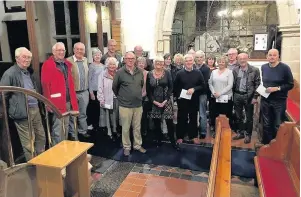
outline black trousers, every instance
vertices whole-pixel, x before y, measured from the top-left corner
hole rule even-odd
[[[161,119],[153,119],[154,124],[155,128],[155,137],[158,142],[161,142],[163,138],[163,136],[161,128]],[[171,143],[175,143],[175,138],[174,131],[173,120],[171,119],[165,119],[166,125],[167,125],[168,135]]]
[[[275,138],[280,125],[283,121],[283,111],[285,110],[286,106],[286,99],[278,100],[272,100],[266,99],[262,97],[261,100],[261,106],[260,110],[262,114],[263,124],[263,142],[264,144],[268,144],[271,140]]]
[[[253,127],[253,123],[254,105],[248,99],[248,98],[247,94],[240,94],[234,93],[234,108],[238,133],[243,134],[244,134],[247,136],[251,136],[252,134]],[[244,123],[245,117],[246,115],[246,124]],[[243,113],[243,110],[245,110],[245,113]],[[245,133],[242,132],[246,131],[245,132]]]
[[[188,137],[191,139],[196,138],[198,134],[197,121],[198,107],[199,109],[198,102],[196,101],[183,99],[179,99],[177,102],[178,107],[177,122],[177,130],[176,128],[177,139],[183,139],[188,131]],[[189,121],[187,124],[188,116],[189,117]]]
[[[148,112],[151,110],[152,104],[148,101],[143,100],[142,104],[143,110],[141,121],[141,132],[142,134],[146,134],[147,132],[147,130],[148,132],[150,128],[149,127],[149,120],[147,116]]]
[[[88,125],[91,125],[92,123],[93,128],[98,128],[99,126],[100,109],[100,104],[97,98],[97,91],[93,91],[93,92],[95,96],[95,100],[93,100],[90,98],[89,103],[87,109],[87,121]],[[90,97],[90,95],[88,96]]]
[[[211,119],[212,123],[211,123],[215,128],[215,123],[216,117],[217,117],[221,114],[223,114],[227,116],[228,119],[229,117],[230,126],[231,124],[232,117],[233,101],[231,100],[229,100],[228,103],[218,103],[216,102],[216,98],[210,98],[210,102],[212,103],[212,113],[209,113],[212,115]]]

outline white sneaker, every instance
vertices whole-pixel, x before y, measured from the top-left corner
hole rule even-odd
[[[91,125],[89,125],[88,128],[88,130],[93,130],[93,126]]]

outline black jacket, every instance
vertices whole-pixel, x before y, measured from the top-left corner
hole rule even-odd
[[[16,92],[9,92],[11,93],[6,93],[6,98],[8,101],[8,113],[11,118],[14,119],[18,120],[27,119],[26,101],[25,94]],[[24,88],[23,77],[22,79],[21,68],[16,64],[15,64],[6,71],[5,72],[2,77],[0,83],[1,86],[12,86]],[[33,69],[29,66],[28,70],[30,74],[35,90],[40,93],[39,89],[38,88],[36,80],[34,77],[33,73]]]
[[[254,98],[256,100],[259,95],[256,91],[261,82],[260,73],[259,69],[255,67],[248,64],[247,77],[246,88],[248,97],[248,101],[250,101]],[[238,77],[240,66],[236,67],[235,67],[232,72],[233,72],[234,82],[233,87],[233,91],[234,93],[240,90],[237,89],[237,85],[239,86],[240,81]]]

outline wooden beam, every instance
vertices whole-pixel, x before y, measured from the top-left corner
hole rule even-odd
[[[115,5],[115,1],[110,1],[110,11],[111,21],[115,21],[116,20]]]
[[[104,53],[103,36],[102,19],[102,13],[101,6],[101,2],[97,2],[96,5],[97,21],[97,33],[98,47],[102,52],[103,53]]]
[[[78,1],[78,16],[79,22],[80,38],[80,42],[82,42],[86,47],[87,45],[86,37],[85,26],[85,1]]]
[[[40,84],[40,77],[39,52],[38,48],[37,39],[35,28],[35,15],[34,2],[31,0],[27,0],[29,1],[25,1],[26,16],[27,22],[28,35],[29,39],[29,44],[30,50],[32,53],[32,65],[35,72],[36,77],[38,81],[38,84]]]

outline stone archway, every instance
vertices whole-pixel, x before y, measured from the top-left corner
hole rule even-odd
[[[282,33],[282,54],[281,58],[283,62],[287,63],[291,68],[295,79],[299,82],[300,80],[300,23],[298,18],[297,9],[295,4],[296,0],[276,0],[277,7],[279,16],[279,29]],[[160,0],[158,7],[156,22],[156,39],[155,50],[157,54],[162,54],[170,52],[170,38],[172,30],[171,31],[175,11],[178,0]]]
[[[172,31],[172,26],[175,12],[178,0],[160,0],[158,7],[158,9],[156,21],[156,39],[155,50],[157,54],[162,54],[171,52],[170,51],[170,38]]]

